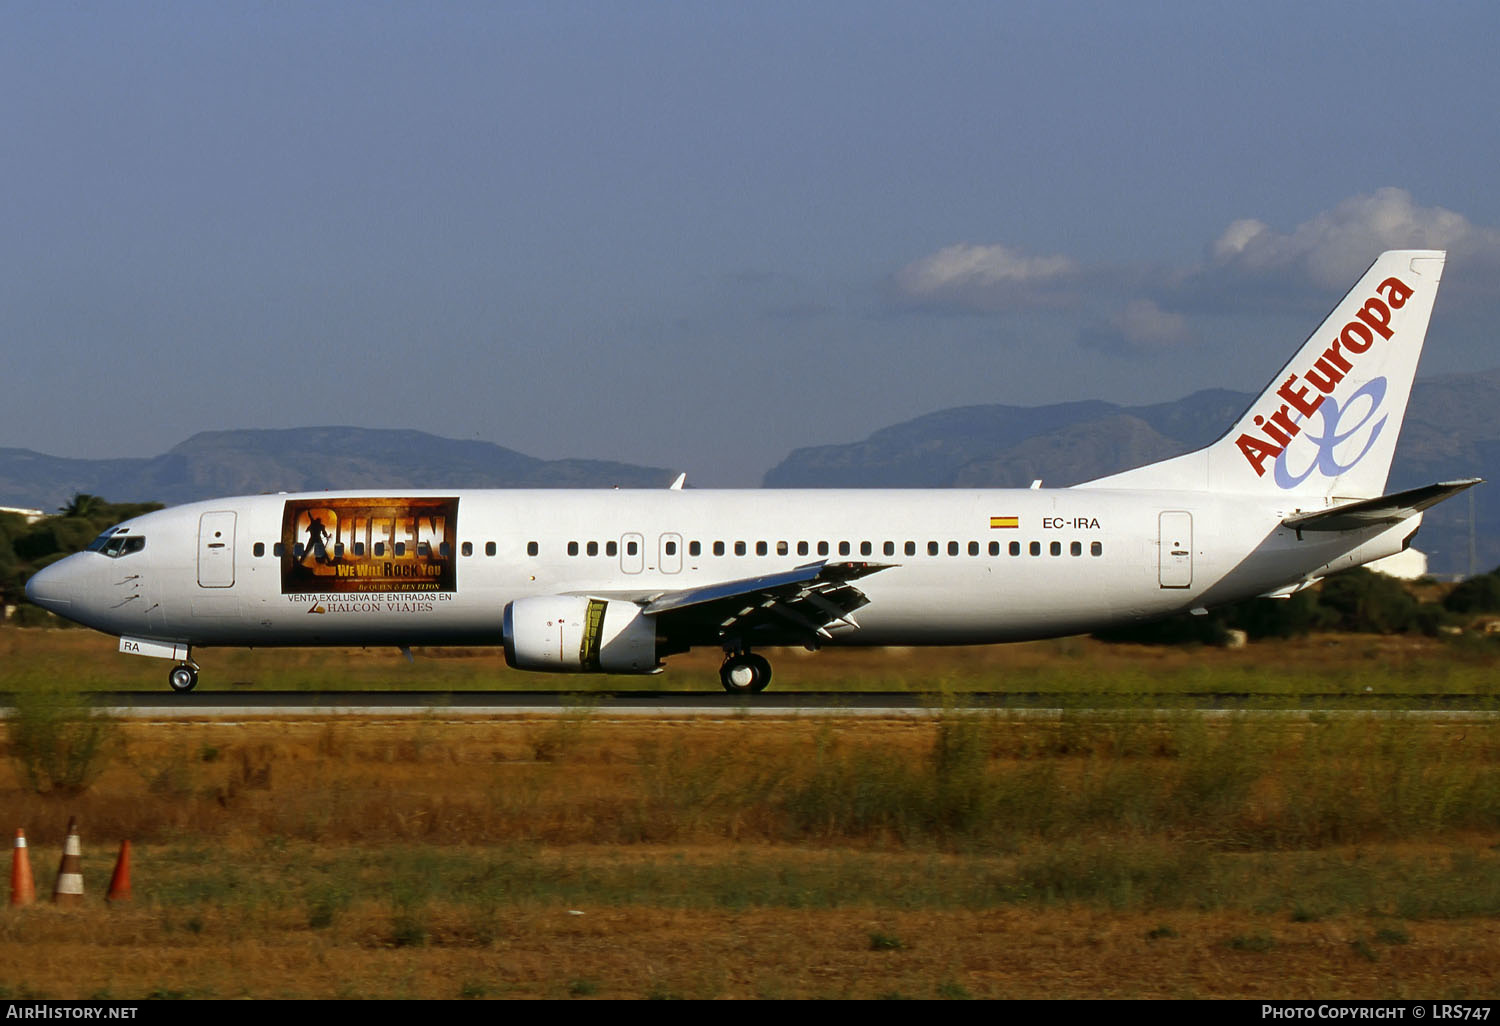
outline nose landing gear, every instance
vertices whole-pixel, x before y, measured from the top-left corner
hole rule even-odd
[[[192,691],[198,682],[199,671],[196,665],[188,663],[176,665],[169,673],[168,678],[169,685],[174,692],[182,694]]]
[[[749,652],[731,653],[720,668],[721,683],[725,690],[732,694],[748,694],[762,692],[769,685],[772,675],[771,665],[764,657]]]

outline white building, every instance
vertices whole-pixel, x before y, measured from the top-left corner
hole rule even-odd
[[[19,515],[25,518],[27,523],[33,523],[42,518],[48,515],[45,511],[36,509],[15,507],[0,506],[0,513],[9,513]]]

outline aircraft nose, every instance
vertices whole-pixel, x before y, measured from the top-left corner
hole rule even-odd
[[[29,601],[59,615],[68,616],[81,595],[79,556],[73,554],[35,573],[25,584],[25,594]]]

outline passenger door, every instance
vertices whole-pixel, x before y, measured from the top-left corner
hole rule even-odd
[[[204,513],[200,518],[198,554],[198,582],[202,588],[231,588],[235,582],[234,549],[235,542],[236,514],[232,511]]]

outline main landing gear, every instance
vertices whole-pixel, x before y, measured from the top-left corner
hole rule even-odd
[[[174,692],[182,694],[192,691],[198,682],[199,671],[196,665],[189,663],[184,663],[176,666],[169,672],[168,679],[169,685]]]
[[[720,670],[721,683],[726,691],[732,694],[749,694],[764,691],[771,681],[772,671],[770,664],[764,657],[748,652],[741,652],[728,655]]]

